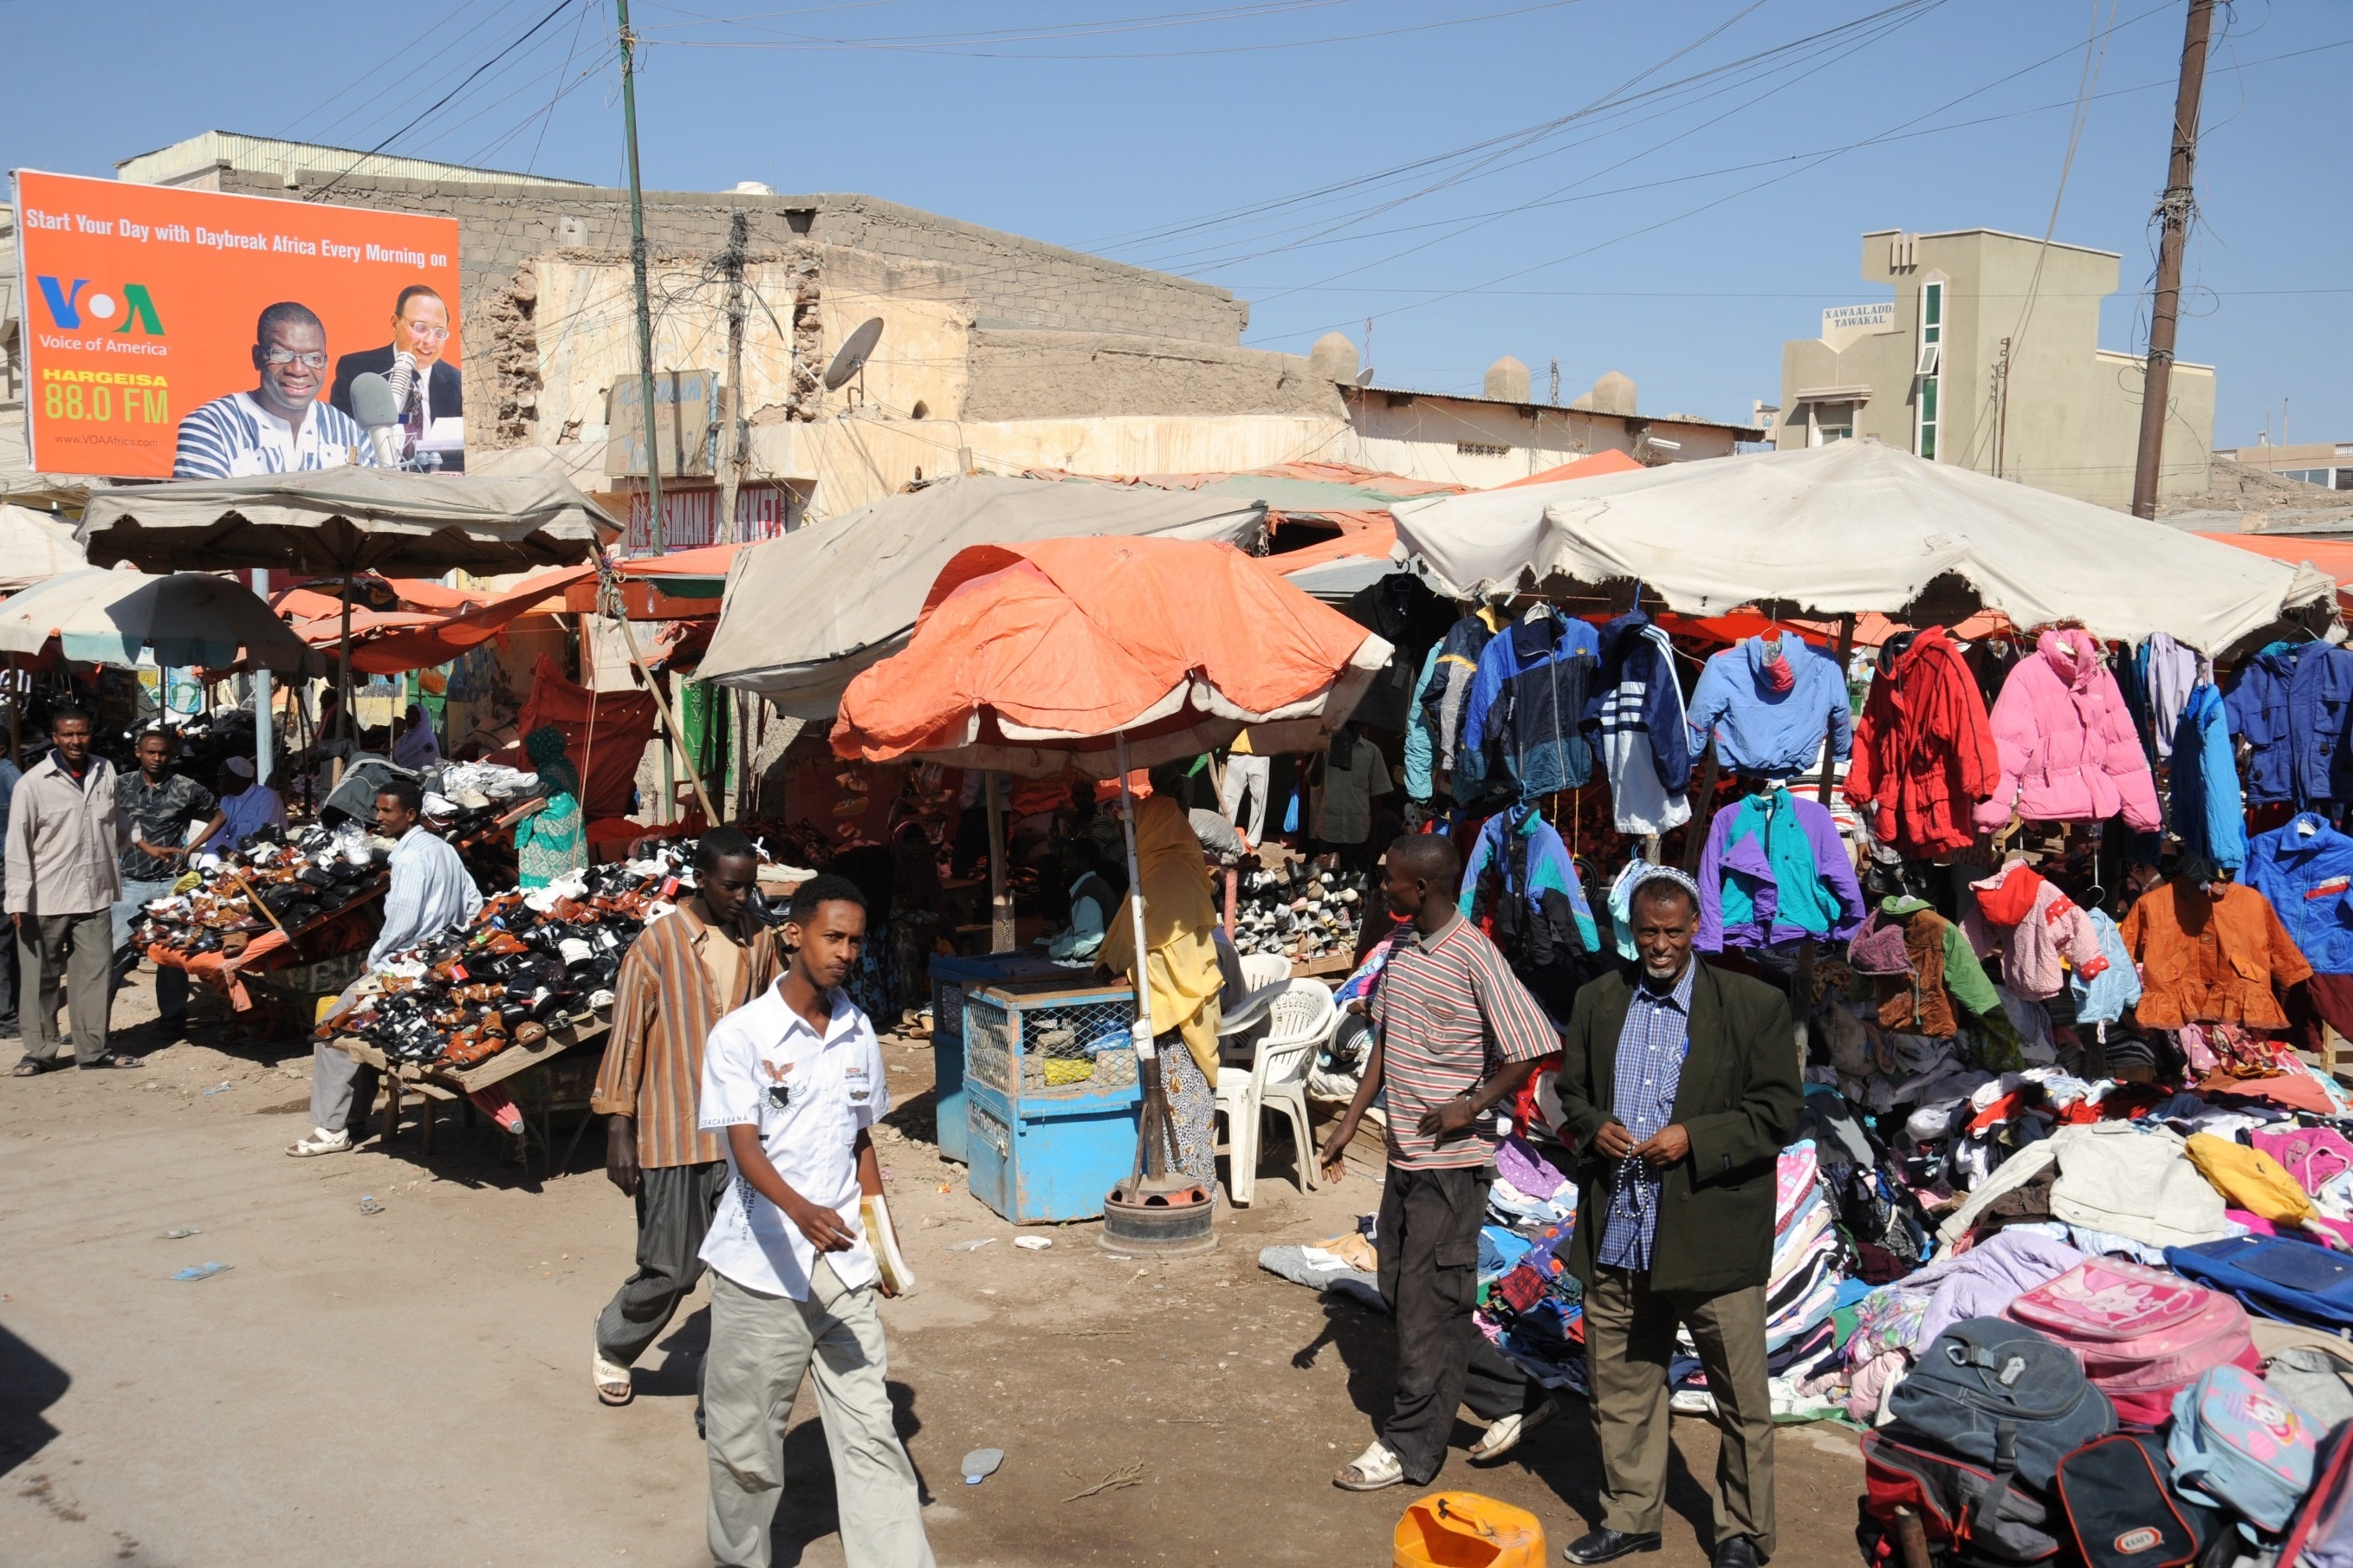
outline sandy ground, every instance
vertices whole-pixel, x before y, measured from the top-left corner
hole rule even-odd
[[[23,1567],[617,1563],[702,1568],[705,1478],[691,1408],[708,1310],[701,1290],[638,1370],[638,1401],[619,1411],[596,1405],[587,1377],[592,1318],[631,1266],[632,1209],[589,1163],[602,1141],[593,1131],[569,1175],[520,1166],[480,1128],[443,1133],[429,1162],[412,1124],[392,1147],[296,1163],[278,1151],[306,1129],[309,1053],[237,1043],[200,1022],[197,1040],[154,1051],[140,1070],[0,1080],[0,1562]],[[1261,1246],[1335,1235],[1378,1196],[1367,1178],[1303,1195],[1271,1151],[1252,1210],[1226,1214],[1215,1255],[1164,1265],[1107,1256],[1092,1224],[1054,1229],[1050,1250],[1025,1252],[928,1144],[892,1134],[882,1152],[919,1294],[885,1307],[902,1429],[926,1487],[928,1531],[942,1564],[1155,1563],[1383,1564],[1409,1491],[1345,1495],[1327,1476],[1365,1445],[1389,1388],[1388,1320],[1279,1281],[1254,1266]],[[1500,1467],[1475,1470],[1457,1452],[1439,1484],[1489,1493],[1535,1511],[1556,1551],[1594,1516],[1596,1458],[1582,1405],[1573,1406]],[[1781,1563],[1851,1562],[1859,1464],[1849,1435],[1785,1427],[1778,1457]],[[776,1531],[778,1563],[840,1564],[831,1479],[813,1397],[806,1392],[786,1437],[789,1479]],[[1664,1552],[1642,1563],[1704,1563],[1715,1434],[1704,1420],[1679,1420]],[[928,1120],[929,1044],[889,1042],[893,1092],[917,1126]],[[118,1001],[118,1044],[148,1052],[153,1002],[144,976]],[[1009,1457],[984,1486],[962,1484],[960,1456],[988,1445]],[[169,1276],[209,1261],[232,1267],[199,1284]],[[1073,1499],[1123,1473],[1134,1483]]]

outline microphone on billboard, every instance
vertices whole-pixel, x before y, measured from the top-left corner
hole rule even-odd
[[[387,468],[398,468],[401,463],[401,400],[385,377],[370,372],[354,376],[350,393],[353,416],[365,430],[377,465]]]
[[[390,390],[395,399],[395,422],[405,418],[410,403],[414,380],[417,367],[415,355],[406,351],[397,351],[387,380]]]

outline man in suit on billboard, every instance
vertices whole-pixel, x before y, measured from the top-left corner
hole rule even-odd
[[[405,352],[414,357],[416,368],[404,414],[407,447],[428,436],[438,420],[462,417],[462,379],[460,371],[439,357],[450,335],[449,310],[436,290],[423,284],[412,284],[400,290],[392,317],[392,342],[379,348],[343,355],[337,362],[329,401],[336,408],[352,414],[352,384],[358,375],[370,373],[391,377],[397,354]],[[442,452],[441,472],[463,471],[463,452],[459,450]]]

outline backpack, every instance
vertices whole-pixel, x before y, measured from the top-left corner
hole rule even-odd
[[[2039,1498],[2013,1484],[2009,1476],[1928,1447],[1909,1443],[1883,1429],[1865,1433],[1860,1442],[1865,1464],[1865,1489],[1857,1537],[1867,1561],[1894,1568],[1903,1561],[1894,1535],[1897,1508],[1907,1508],[1919,1517],[1934,1559],[1943,1564],[2036,1563],[2056,1557],[2060,1549],[2052,1511]]]
[[[2255,1313],[2335,1332],[2353,1328],[2353,1258],[2307,1241],[2285,1237],[2245,1237],[2166,1249],[2166,1263],[2184,1277],[2232,1295]]]
[[[1888,1408],[1894,1426],[1928,1446],[1988,1467],[2007,1484],[2011,1474],[2038,1490],[2052,1487],[2059,1457],[2116,1428],[2116,1415],[2106,1397],[2088,1382],[2074,1353],[2031,1329],[1999,1319],[1975,1317],[1941,1331],[1890,1398]]]
[[[2257,1129],[2250,1135],[2253,1146],[2282,1165],[2307,1194],[2317,1194],[2327,1182],[2353,1169],[2353,1143],[2331,1128]]]
[[[2264,1152],[2206,1133],[2198,1133],[2186,1140],[2185,1152],[2199,1171],[2223,1196],[2230,1206],[2250,1212],[2274,1224],[2299,1225],[2316,1214],[2310,1195],[2279,1163]]]
[[[2065,1525],[2085,1568],[2186,1568],[2210,1563],[2226,1566],[2236,1559],[2239,1539],[2225,1515],[2179,1495],[2169,1481],[2169,1464],[2158,1439],[2147,1433],[2120,1433],[2095,1440],[2061,1458],[2056,1489]]]
[[[2167,1450],[2175,1484],[2191,1500],[2231,1509],[2267,1534],[2284,1530],[2312,1482],[2316,1437],[2301,1413],[2270,1391],[2250,1373],[2233,1364],[2211,1368],[2176,1395]]]
[[[2353,1563],[2353,1486],[2348,1486],[2348,1477],[2353,1475],[2353,1441],[2341,1430],[2326,1445],[2316,1471],[2315,1480],[2299,1508],[2277,1560],[2281,1563],[2321,1568],[2345,1568]]]
[[[2243,1310],[2235,1300],[2166,1272],[2119,1259],[2097,1258],[2083,1263],[2010,1302],[2003,1315],[2050,1336],[2080,1357],[2087,1378],[2109,1398],[2122,1422],[2153,1429],[2164,1424],[2176,1392],[2208,1368],[2228,1363],[2253,1371],[2261,1365]]]

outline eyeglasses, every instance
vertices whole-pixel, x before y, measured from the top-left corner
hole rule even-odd
[[[416,337],[437,342],[446,340],[450,334],[450,329],[445,326],[426,326],[402,321],[402,327]]]
[[[299,353],[282,349],[276,349],[266,352],[265,362],[273,366],[282,366],[297,363],[314,370],[325,368],[329,362],[329,355],[323,352]]]

